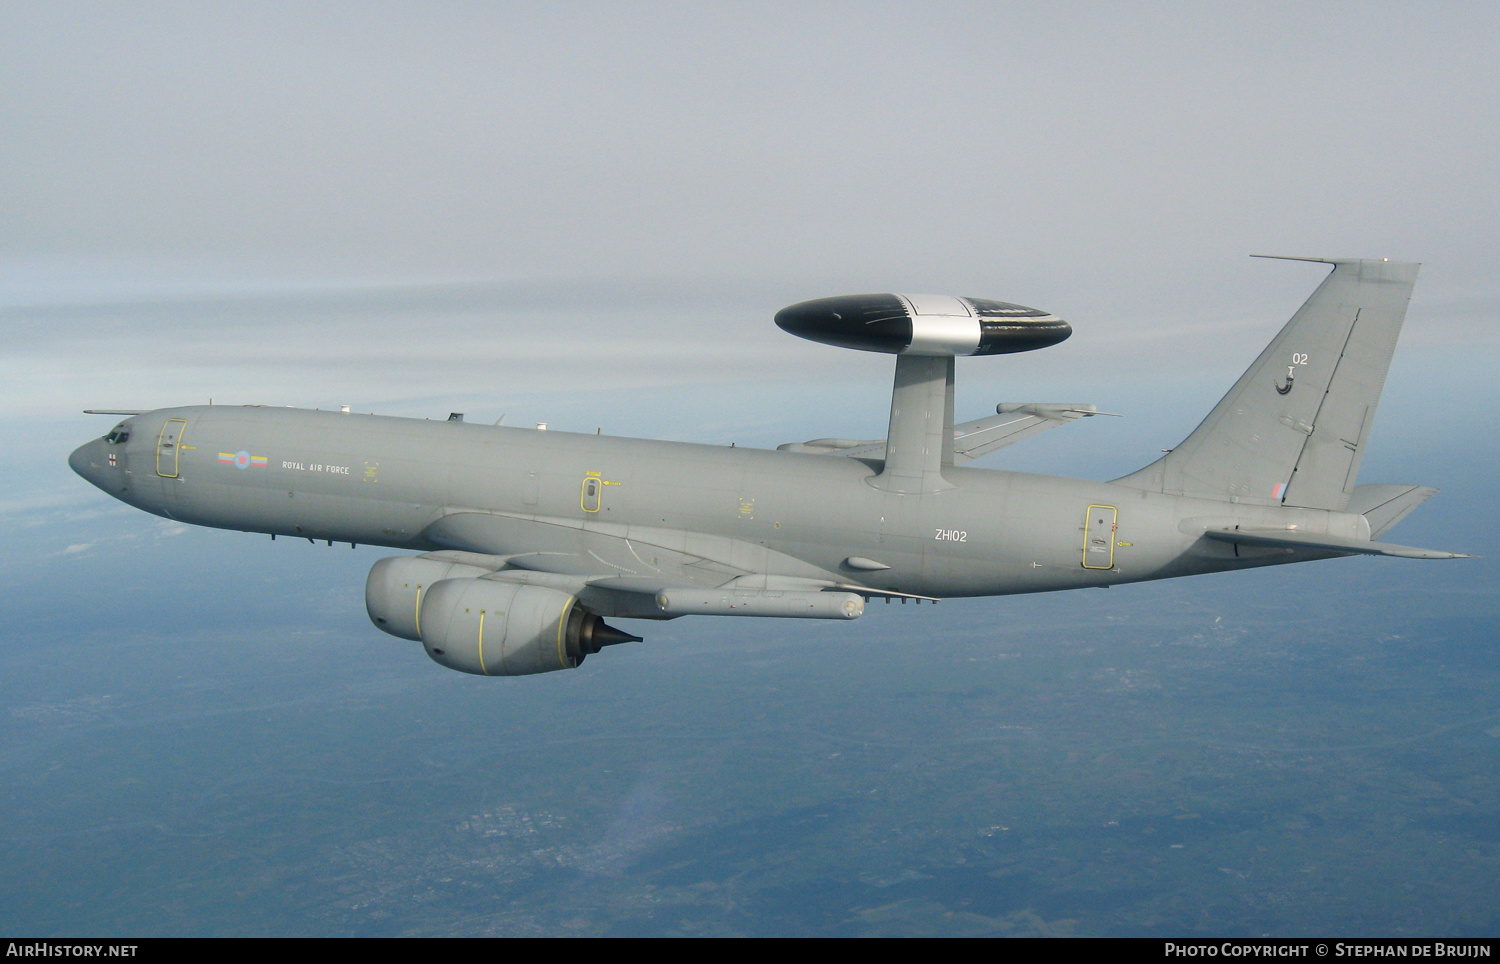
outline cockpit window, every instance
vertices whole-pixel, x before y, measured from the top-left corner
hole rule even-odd
[[[130,433],[123,423],[114,428],[111,432],[104,437],[104,441],[111,444],[124,444],[129,438]]]

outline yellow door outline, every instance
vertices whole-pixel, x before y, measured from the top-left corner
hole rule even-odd
[[[156,456],[156,471],[159,476],[165,478],[179,478],[179,454],[186,423],[185,419],[174,418],[166,420],[159,434]],[[168,430],[175,422],[177,426],[172,441],[168,442]],[[164,457],[167,447],[170,447],[170,462],[166,465]]]
[[[602,488],[604,484],[598,472],[589,472],[581,483],[580,498],[580,506],[584,512],[597,513],[600,509]]]
[[[1105,570],[1113,568],[1113,557],[1115,545],[1115,536],[1118,525],[1118,511],[1116,507],[1103,505],[1090,505],[1086,512],[1083,539],[1082,556],[1082,566],[1087,569]],[[1107,539],[1102,540],[1095,537],[1096,526],[1102,529],[1107,523],[1108,527]]]

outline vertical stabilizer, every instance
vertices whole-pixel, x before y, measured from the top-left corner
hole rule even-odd
[[[954,356],[898,355],[896,364],[884,469],[872,482],[877,487],[900,493],[932,492],[954,487],[942,477],[942,468],[953,465]]]
[[[1250,504],[1293,506],[1345,510],[1352,492],[1377,405],[1419,268],[1416,263],[1369,260],[1287,259],[1321,261],[1335,268],[1209,415],[1179,446],[1151,465],[1116,482],[1170,494]]]

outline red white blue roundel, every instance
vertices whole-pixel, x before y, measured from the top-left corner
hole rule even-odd
[[[253,467],[266,467],[268,460],[266,456],[254,456],[243,450],[236,453],[218,452],[218,463],[222,465],[232,465],[241,470]]]

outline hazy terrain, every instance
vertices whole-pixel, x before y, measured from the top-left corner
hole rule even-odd
[[[93,423],[72,420],[31,437],[37,457],[22,464],[37,486],[67,493],[66,507],[10,513],[4,533],[6,640],[0,655],[0,775],[0,929],[45,934],[1245,933],[1494,934],[1500,871],[1500,585],[1491,559],[1431,563],[1362,559],[1116,589],[914,606],[877,605],[853,625],[721,618],[634,625],[648,641],[597,655],[577,672],[522,679],[472,679],[431,664],[417,647],[377,633],[362,614],[363,572],[381,552],[182,528],[111,503],[67,476],[60,454]],[[1396,532],[1411,543],[1484,552],[1498,532],[1480,509],[1495,475],[1494,434],[1432,433],[1398,387],[1364,477],[1439,482],[1447,489]],[[1459,402],[1477,405],[1487,382],[1472,377],[1447,384]],[[1051,442],[1054,461],[1084,460],[1064,442]]]

